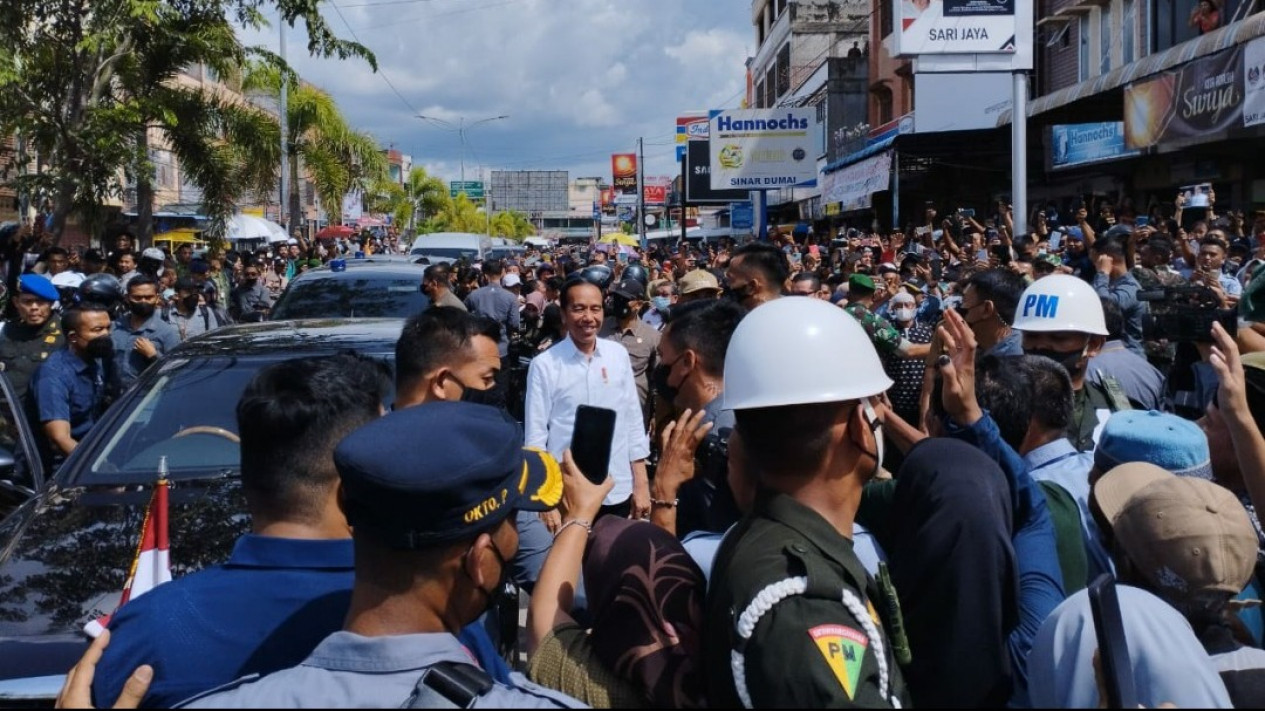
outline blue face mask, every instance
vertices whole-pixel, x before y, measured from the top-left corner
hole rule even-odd
[[[655,309],[661,312],[667,311],[670,307],[670,297],[660,296],[652,297],[652,303]]]

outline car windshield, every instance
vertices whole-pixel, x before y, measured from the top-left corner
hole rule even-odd
[[[420,289],[420,270],[417,277],[350,274],[296,280],[281,297],[271,312],[271,320],[352,317],[377,318],[406,318],[425,309],[430,302]]]
[[[239,438],[236,418],[236,405],[249,380],[263,367],[296,355],[287,353],[264,356],[221,356],[164,361],[157,376],[125,403],[129,409],[107,436],[99,452],[74,483],[81,485],[146,483],[154,480],[161,456],[166,456],[171,480],[237,475],[240,464]]]
[[[414,248],[410,251],[412,256],[419,256],[436,257],[456,261],[462,259],[473,261],[477,261],[478,253],[478,249],[464,248],[447,248],[419,246]]]
[[[235,472],[240,464],[235,409],[237,400],[254,373],[266,363],[258,359],[228,357],[212,359],[167,361],[163,364],[160,374],[139,398],[131,400],[133,407],[87,470],[91,480],[80,483],[126,483],[152,479],[162,456],[166,456],[171,478],[178,479],[218,472]]]

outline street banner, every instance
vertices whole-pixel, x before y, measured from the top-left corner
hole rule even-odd
[[[644,177],[643,191],[644,201],[646,205],[662,205],[666,204],[669,190],[671,183],[671,179],[664,177]]]
[[[625,153],[621,154],[612,154],[612,182],[616,195],[636,195],[637,189],[637,156],[633,153]]]
[[[1128,149],[1125,144],[1124,122],[1109,122],[1054,125],[1049,128],[1049,139],[1047,143],[1048,167],[1052,171],[1137,155],[1140,151]]]
[[[886,0],[893,3],[895,54],[902,56],[989,53],[1015,53],[1022,42],[1031,47],[1032,28],[1031,5],[1027,4],[1017,9],[1017,0]]]
[[[1244,81],[1243,122],[1245,128],[1265,123],[1265,38],[1258,38],[1243,46]]]
[[[1177,69],[1128,86],[1124,90],[1124,114],[1125,145],[1131,149],[1142,149],[1164,142],[1192,139],[1210,141],[1220,138],[1217,134],[1243,125],[1244,99],[1243,58],[1242,45],[1191,62]]]
[[[878,155],[831,173],[823,173],[821,177],[822,194],[821,201],[822,205],[840,204],[843,212],[871,207],[871,194],[889,189],[892,161],[892,153],[887,151]]]
[[[705,141],[691,141],[686,144],[687,151],[686,202],[693,204],[726,204],[737,201],[747,201],[750,197],[750,191],[745,189],[731,190],[714,190],[711,183],[710,170],[710,142]]]
[[[676,159],[679,163],[685,155],[687,149],[686,144],[690,141],[707,140],[709,120],[707,115],[689,115],[676,117]]]
[[[817,148],[820,144],[821,132],[815,107],[751,110],[724,110],[714,113],[710,120],[709,139],[710,182],[713,189],[765,190],[789,187],[815,181],[817,176]]]

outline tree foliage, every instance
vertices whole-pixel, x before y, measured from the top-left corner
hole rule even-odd
[[[153,180],[148,144],[151,131],[163,136],[191,179],[204,193],[204,206],[213,217],[226,218],[239,194],[272,181],[279,135],[262,112],[214,93],[179,84],[175,79],[182,70],[201,64],[230,79],[251,57],[279,68],[279,60],[263,49],[242,46],[232,27],[262,28],[264,8],[278,8],[282,22],[305,25],[312,54],[342,58],[362,57],[377,69],[372,53],[359,44],[337,38],[319,13],[316,0],[24,0],[0,3],[0,132],[19,136],[21,149],[3,165],[3,180],[40,203],[47,201],[53,210],[53,229],[58,238],[73,211],[90,226],[101,223],[103,202],[120,195],[129,174],[141,191]],[[38,156],[38,168],[34,175],[19,176],[17,167]]]
[[[314,186],[317,197],[328,213],[337,213],[341,208],[343,196],[356,187],[368,189],[387,177],[387,162],[375,139],[366,133],[357,131],[349,125],[334,99],[325,91],[306,83],[291,80],[287,84],[286,138],[289,179],[289,221],[292,226],[303,224],[300,197],[300,163],[304,167]],[[249,68],[243,81],[246,91],[260,91],[274,97],[280,97],[283,70],[271,64],[257,63]]]

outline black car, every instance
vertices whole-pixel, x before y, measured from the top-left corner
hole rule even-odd
[[[235,406],[246,384],[259,369],[271,363],[350,350],[391,363],[403,322],[395,318],[257,323],[226,327],[186,341],[153,367],[105,415],[47,484],[0,524],[0,706],[51,700],[88,643],[82,626],[116,608],[133,555],[161,455],[167,457],[169,472],[169,543],[173,577],[225,561],[235,540],[249,525],[239,485],[239,453]]]
[[[336,271],[328,265],[311,270],[295,277],[275,303],[269,316],[270,320],[325,318],[405,318],[429,308],[429,298],[421,291],[422,277],[426,266],[407,257],[373,256],[367,258],[342,260],[346,268]]]

